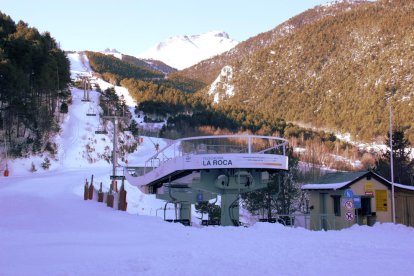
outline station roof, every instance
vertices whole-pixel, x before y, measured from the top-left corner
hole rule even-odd
[[[312,184],[306,184],[302,186],[302,190],[336,190],[345,189],[356,182],[365,177],[371,177],[384,184],[389,188],[391,188],[391,182],[379,175],[371,171],[360,171],[358,172],[341,172],[329,173],[322,176],[318,181],[318,183]],[[414,191],[414,186],[410,186],[396,183],[394,183],[394,186],[402,189]]]

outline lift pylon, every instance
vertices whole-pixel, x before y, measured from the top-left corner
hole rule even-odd
[[[148,159],[144,167],[126,167],[125,177],[129,183],[141,189],[144,193],[155,194],[157,198],[170,202],[184,202],[188,204],[194,204],[198,202],[197,196],[201,190],[206,201],[213,198],[217,195],[221,195],[221,226],[239,226],[239,194],[250,192],[267,186],[271,174],[281,170],[288,170],[288,158],[285,151],[287,141],[281,138],[264,136],[248,135],[223,135],[221,136],[207,136],[193,137],[175,140],[172,144],[159,150],[154,156]]]
[[[90,81],[88,77],[84,77],[82,78],[83,84],[84,94],[82,100],[82,101],[86,102],[90,102],[90,94],[91,86]]]

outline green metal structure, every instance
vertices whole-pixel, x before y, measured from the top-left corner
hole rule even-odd
[[[286,140],[274,137],[247,135],[226,135],[224,136],[205,136],[180,139],[163,149],[147,161],[148,166],[140,167],[126,167],[125,176],[128,182],[140,188],[146,194],[156,194],[157,198],[173,204],[179,207],[179,221],[191,222],[191,205],[216,198],[219,195],[221,199],[221,216],[220,225],[225,226],[239,226],[239,199],[241,194],[250,192],[267,186],[271,174],[279,170],[287,170],[287,157],[285,153]]]

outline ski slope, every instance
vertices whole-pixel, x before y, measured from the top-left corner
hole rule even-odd
[[[276,224],[257,223],[250,227],[190,227],[164,222],[161,217],[155,217],[156,209],[164,204],[152,196],[141,194],[137,188],[127,185],[128,197],[128,212],[121,212],[94,201],[83,201],[83,187],[85,179],[94,174],[94,182],[108,185],[111,165],[102,160],[90,163],[83,158],[86,143],[93,144],[97,153],[110,144],[110,136],[95,136],[92,130],[98,123],[97,118],[88,117],[83,114],[90,104],[80,101],[83,91],[72,89],[73,103],[69,108],[69,112],[62,124],[62,132],[56,139],[60,146],[57,160],[52,160],[52,167],[46,171],[39,166],[43,156],[35,156],[10,162],[11,177],[0,176],[0,275],[347,275],[356,273],[364,275],[412,275],[414,270],[414,229],[401,225],[377,224],[373,227],[356,226],[340,231],[315,232],[300,228],[291,228]],[[167,142],[161,139],[144,137],[144,141],[133,155],[127,157],[135,164],[146,161],[154,152],[153,143],[160,143],[162,148]],[[33,173],[29,171],[32,161],[38,170]],[[92,92],[94,104],[98,100]]]

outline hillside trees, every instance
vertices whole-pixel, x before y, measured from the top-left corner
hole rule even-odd
[[[141,79],[151,79],[162,78],[165,76],[161,73],[157,72],[136,65],[131,63],[125,62],[121,60],[110,55],[107,55],[95,52],[87,51],[86,54],[88,58],[91,68],[96,72],[101,74],[104,79],[114,84],[119,85],[120,81],[124,79],[130,78]]]
[[[319,7],[301,14],[272,30],[240,44],[232,51],[201,63],[176,74],[193,77],[208,83],[215,79],[223,66],[228,65],[233,68],[234,75],[231,83],[234,87],[235,95],[216,105],[219,110],[223,105],[228,110],[245,110],[236,114],[247,126],[252,122],[260,122],[260,118],[273,119],[282,119],[286,121],[306,124],[312,127],[328,129],[352,134],[354,140],[371,142],[380,139],[384,139],[387,131],[387,114],[384,110],[391,96],[396,115],[395,119],[401,126],[409,128],[405,131],[410,142],[414,142],[414,114],[411,110],[414,103],[412,73],[414,54],[412,43],[414,35],[411,30],[414,23],[414,6],[412,1],[386,1],[362,2],[337,4],[327,7]],[[256,115],[251,114],[250,110],[255,111]],[[264,129],[269,127],[265,124]]]
[[[193,102],[192,95],[170,86],[154,82],[131,79],[124,79],[121,83],[122,86],[126,87],[133,98],[138,104],[137,109],[143,111],[148,114],[160,115],[161,116],[174,115],[189,111]]]
[[[289,160],[289,171],[278,171],[272,175],[267,187],[259,190],[248,193],[242,195],[243,201],[243,206],[250,212],[257,215],[261,213],[269,220],[273,219],[275,214],[288,215],[293,213],[297,209],[300,196],[300,188],[297,182],[298,170],[298,159],[293,154],[293,148],[289,147],[287,149],[287,153]]]
[[[220,221],[221,212],[221,208],[220,206],[213,203],[207,202],[209,201],[205,201],[200,203],[195,204],[195,206],[196,212],[201,214],[201,218],[199,219],[203,220],[204,216],[204,214],[207,214],[210,221]]]
[[[414,185],[414,162],[411,158],[411,146],[408,140],[405,136],[403,129],[398,129],[393,131],[392,135],[392,139],[394,172],[394,182],[409,185]],[[391,180],[390,159],[391,152],[389,147],[387,149],[376,163],[376,170],[379,174],[383,176],[389,180]],[[388,133],[387,138],[387,145],[391,144],[390,143],[390,138]]]
[[[49,137],[49,133],[58,130],[58,126],[54,119],[56,114],[59,110],[59,100],[68,95],[66,91],[70,80],[69,63],[63,51],[59,49],[56,42],[49,33],[40,34],[36,28],[29,27],[27,23],[21,21],[15,24],[10,17],[0,12],[0,102],[1,116],[5,123],[2,127],[5,132],[5,138],[12,149],[12,153],[20,155],[25,147],[27,151],[38,151]],[[32,148],[26,148],[31,144]]]

